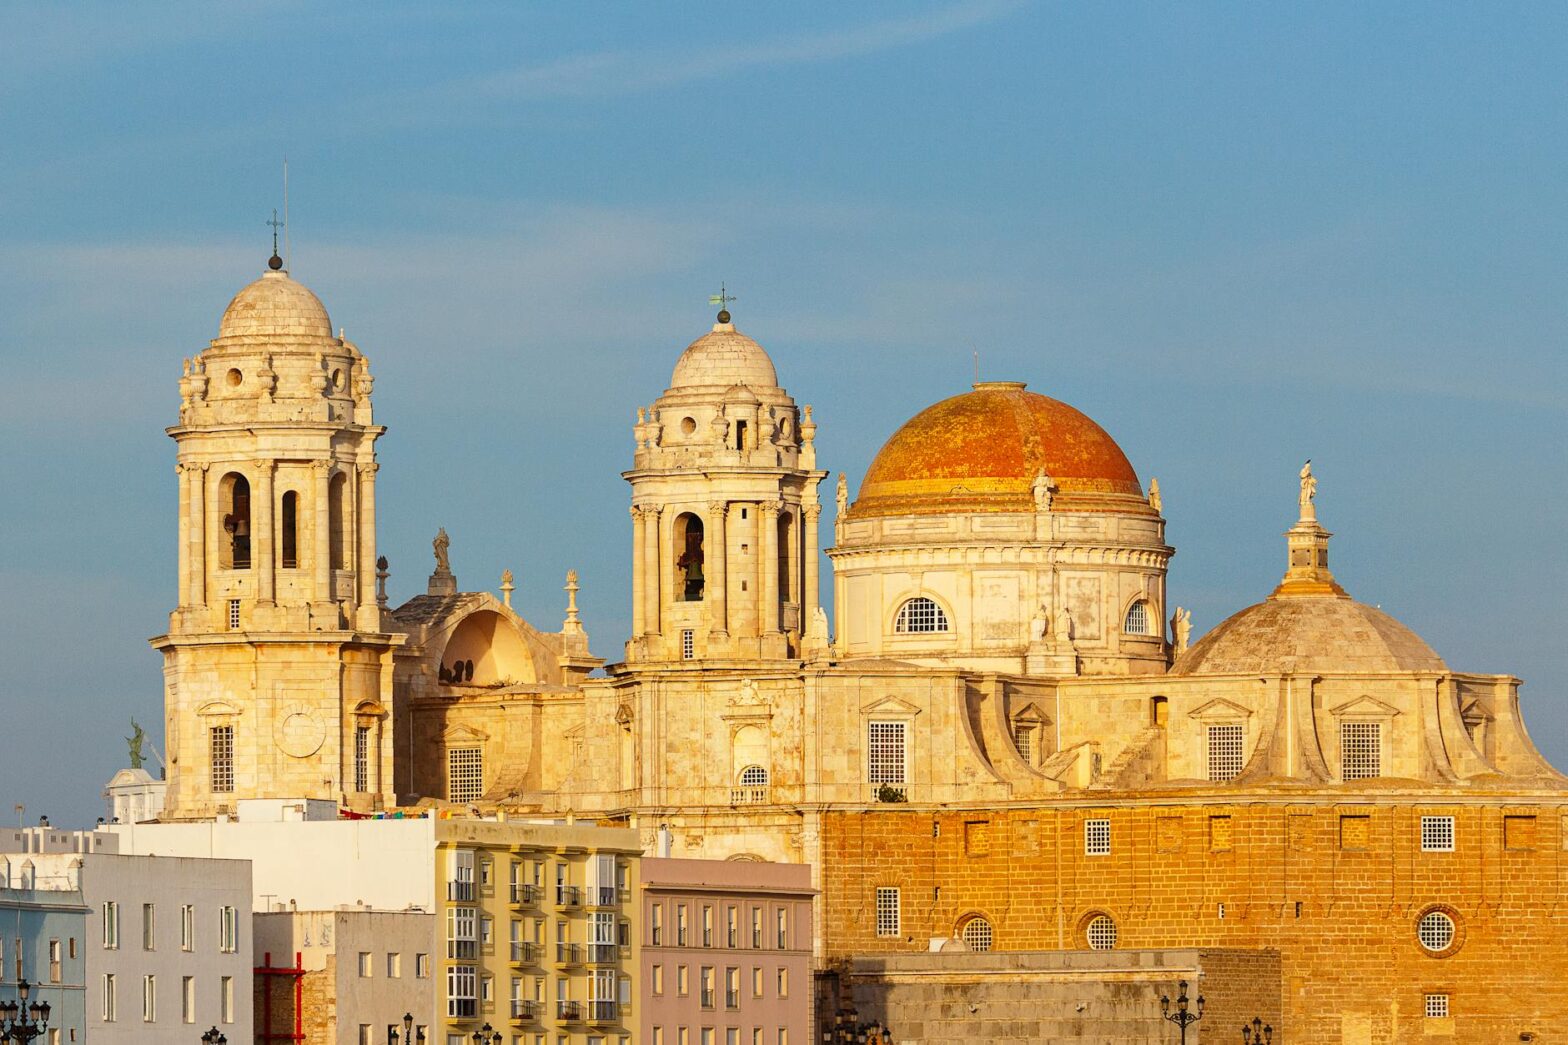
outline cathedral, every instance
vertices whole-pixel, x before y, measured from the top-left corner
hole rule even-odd
[[[895,952],[1219,947],[1276,950],[1281,959],[1280,1017],[1302,1041],[1418,1041],[1455,1023],[1492,1042],[1521,1025],[1568,1034],[1568,782],[1534,747],[1522,718],[1516,677],[1459,672],[1399,620],[1354,599],[1333,572],[1310,462],[1282,516],[1283,577],[1198,640],[1167,587],[1168,546],[1157,483],[1145,484],[1110,434],[1081,412],[1015,381],[985,382],[919,411],[884,443],[852,496],[842,471],[828,486],[837,508],[824,534],[816,418],[783,387],[773,359],[727,312],[673,359],[669,387],[634,415],[629,469],[632,632],[611,662],[590,652],[571,575],[558,631],[522,619],[502,592],[461,591],[440,533],[426,593],[390,607],[376,547],[376,438],[369,361],[277,259],[224,310],[215,340],[184,364],[177,425],[179,603],[154,645],[164,656],[170,819],[212,819],[246,798],[324,798],[357,813],[435,805],[635,826],[647,853],[812,865],[819,961]],[[818,575],[823,541],[833,573]]]

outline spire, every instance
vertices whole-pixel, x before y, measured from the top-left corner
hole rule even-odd
[[[1333,534],[1318,523],[1315,508],[1317,484],[1309,458],[1299,472],[1300,491],[1298,499],[1299,515],[1296,524],[1286,532],[1288,554],[1287,571],[1270,598],[1303,597],[1349,597],[1335,581],[1329,568],[1328,543]]]

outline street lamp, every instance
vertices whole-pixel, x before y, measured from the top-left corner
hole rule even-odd
[[[1242,1040],[1245,1045],[1272,1045],[1272,1026],[1263,1024],[1260,1018],[1254,1017],[1250,1025],[1244,1023],[1242,1027]]]
[[[500,1045],[502,1037],[501,1032],[493,1031],[490,1023],[485,1023],[480,1030],[473,1033],[472,1040],[478,1045]]]
[[[227,1045],[227,1037],[214,1026],[208,1032],[204,1032],[201,1036],[201,1041],[206,1045]]]
[[[46,1032],[50,1013],[50,1005],[46,1002],[35,1002],[28,1004],[31,987],[27,980],[20,980],[16,986],[20,1001],[10,1000],[0,1003],[0,1042],[26,1045]]]
[[[1160,999],[1161,1010],[1163,1018],[1177,1025],[1180,1029],[1181,1042],[1185,1044],[1187,1027],[1202,1019],[1205,1000],[1201,993],[1196,1000],[1196,1011],[1189,1011],[1189,999],[1187,993],[1188,983],[1185,979],[1178,983],[1179,991],[1175,1004],[1176,1011],[1171,1011],[1171,1001],[1168,996],[1162,995]]]
[[[400,1041],[408,1045],[422,1045],[427,1039],[423,1028],[417,1029],[417,1038],[414,1023],[414,1019],[411,1013],[406,1013],[402,1020],[404,1031],[401,1040],[395,1027],[389,1028],[388,1037],[389,1045],[397,1045]]]

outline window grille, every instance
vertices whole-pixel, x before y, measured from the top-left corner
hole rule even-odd
[[[681,632],[681,655],[683,660],[687,660],[694,659],[695,650],[693,629],[683,629]]]
[[[1124,621],[1123,633],[1134,635],[1151,635],[1149,607],[1145,601],[1137,601],[1129,608]]]
[[[238,630],[241,624],[240,615],[240,599],[230,599],[228,602],[228,626],[230,630]]]
[[[1454,841],[1454,818],[1450,816],[1422,816],[1421,821],[1421,850],[1427,852],[1453,852],[1455,848]]]
[[[895,632],[902,634],[909,633],[923,633],[946,632],[950,630],[948,620],[942,608],[932,599],[925,597],[916,597],[905,602],[898,612],[895,624]]]
[[[1342,722],[1340,729],[1341,755],[1341,776],[1343,781],[1380,777],[1381,724],[1374,722]]]
[[[1104,914],[1100,914],[1091,919],[1086,928],[1086,937],[1089,948],[1097,950],[1107,950],[1115,948],[1117,940],[1117,928],[1112,918]]]
[[[1212,724],[1207,727],[1208,750],[1208,776],[1210,781],[1221,782],[1230,781],[1240,774],[1243,767],[1244,727],[1240,724]]]
[[[868,722],[868,780],[874,784],[901,784],[905,782],[906,722]]]
[[[1084,821],[1084,851],[1087,856],[1109,855],[1111,851],[1111,829],[1109,820],[1098,819]]]
[[[1027,763],[1033,764],[1033,744],[1034,730],[1032,726],[1016,725],[1014,732],[1015,745],[1022,759]]]
[[[354,790],[358,792],[364,792],[368,790],[369,763],[369,738],[370,728],[362,726],[356,727],[354,742]]]
[[[483,761],[481,749],[476,747],[452,748],[448,753],[448,800],[456,802],[474,802],[483,794]]]
[[[1449,1008],[1449,996],[1445,994],[1426,994],[1425,999],[1425,1016],[1431,1018],[1449,1017],[1450,1013]]]
[[[877,888],[875,895],[875,912],[877,936],[882,937],[898,937],[901,932],[900,890],[896,888]]]
[[[992,949],[993,941],[993,928],[989,921],[982,917],[977,917],[969,920],[962,928],[961,937],[970,950],[980,952],[987,952]]]
[[[216,793],[229,793],[234,791],[234,726],[225,725],[210,728],[211,778],[211,790]]]
[[[768,774],[765,768],[753,765],[745,768],[741,773],[739,783],[744,787],[759,787],[768,785]]]
[[[1418,923],[1418,940],[1427,951],[1438,952],[1445,950],[1452,944],[1456,934],[1456,927],[1451,917],[1442,911],[1433,910],[1423,914]]]

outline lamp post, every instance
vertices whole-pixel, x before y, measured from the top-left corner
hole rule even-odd
[[[835,1015],[831,1026],[824,1026],[822,1038],[825,1045],[895,1045],[891,1032],[875,1020],[868,1023],[859,1022],[857,1011],[850,1007]]]
[[[1175,1001],[1175,1012],[1171,1011],[1171,999],[1163,994],[1160,999],[1161,1012],[1164,1019],[1176,1024],[1180,1029],[1180,1041],[1185,1044],[1187,1029],[1190,1025],[1202,1019],[1205,1000],[1201,994],[1196,998],[1196,1011],[1189,1010],[1189,999],[1187,994],[1188,984],[1187,980],[1180,980],[1178,986],[1178,996]]]
[[[0,1004],[0,1042],[26,1045],[46,1032],[50,1013],[50,1005],[46,1002],[35,1002],[28,1004],[31,986],[25,979],[18,982],[17,991],[20,1001],[9,1000]]]
[[[490,1023],[485,1023],[480,1030],[473,1033],[472,1038],[475,1045],[500,1045],[502,1037],[501,1032],[493,1031]]]
[[[1273,1030],[1271,1025],[1263,1024],[1260,1018],[1254,1017],[1250,1024],[1242,1024],[1242,1040],[1245,1045],[1272,1045]]]
[[[407,1045],[421,1045],[427,1040],[423,1028],[416,1030],[414,1026],[414,1018],[411,1013],[405,1013],[402,1022],[404,1030],[401,1039],[395,1027],[389,1028],[388,1037],[388,1045],[399,1045],[400,1041]]]
[[[201,1035],[201,1041],[206,1045],[227,1045],[227,1037],[214,1026]]]

